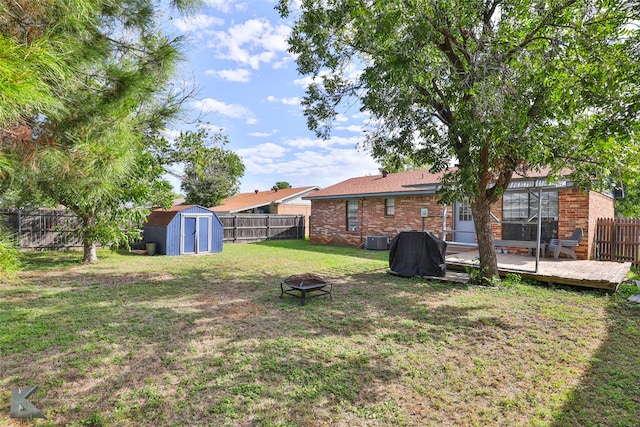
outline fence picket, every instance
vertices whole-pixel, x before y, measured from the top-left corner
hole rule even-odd
[[[224,232],[224,241],[237,242],[247,242],[269,240],[293,240],[305,238],[305,217],[301,215],[265,214],[218,214],[218,218],[222,221]]]
[[[620,219],[600,218],[597,220],[595,248],[595,255],[596,259],[605,261],[632,262],[634,267],[640,266],[640,219]]]
[[[71,212],[64,210],[52,210],[44,209],[29,211],[13,209],[0,209],[0,218],[4,218],[6,225],[13,235],[13,239],[18,247],[35,249],[44,248],[57,249],[61,248],[82,247],[82,241],[74,231],[77,227],[77,219]],[[216,214],[223,224],[224,242],[251,242],[267,240],[293,240],[305,238],[305,215],[259,214]]]

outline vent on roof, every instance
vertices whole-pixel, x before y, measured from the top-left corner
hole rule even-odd
[[[382,177],[387,177],[387,176],[389,173],[390,172],[386,170],[382,170]]]
[[[255,191],[254,189],[255,194],[258,194],[259,192],[260,191],[256,189]]]

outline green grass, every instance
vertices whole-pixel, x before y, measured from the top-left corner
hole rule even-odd
[[[0,284],[0,409],[0,425],[27,425],[8,416],[12,389],[37,384],[40,389],[28,399],[49,417],[27,424],[45,426],[180,426],[185,425],[250,426],[625,426],[636,425],[640,415],[640,308],[625,300],[634,289],[625,286],[619,294],[573,288],[536,285],[510,278],[508,285],[495,288],[399,278],[386,274],[388,253],[318,245],[299,241],[225,245],[223,253],[202,256],[154,257],[100,251],[98,264],[84,265],[78,252],[24,253],[23,284]],[[289,275],[307,272],[319,274],[334,282],[332,301],[325,297],[312,299],[303,308],[293,296],[280,299],[280,280]]]

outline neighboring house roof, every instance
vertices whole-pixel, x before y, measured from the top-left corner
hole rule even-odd
[[[412,171],[374,175],[352,178],[315,192],[311,195],[303,198],[308,200],[331,199],[350,197],[374,197],[433,194],[440,186],[441,179],[446,172],[432,173],[426,170]],[[513,181],[537,179],[546,179],[549,173],[548,169],[540,171],[529,171],[525,174],[514,174]],[[562,171],[562,175],[568,175],[568,171]],[[540,183],[534,183],[538,186],[545,186]],[[561,186],[568,185],[566,181]]]
[[[309,186],[305,187],[293,188],[275,190],[261,191],[256,191],[249,193],[242,193],[223,200],[221,205],[213,207],[210,209],[217,212],[228,212],[233,213],[275,204],[285,203],[291,200],[305,196],[318,190],[319,186]]]
[[[152,210],[146,221],[143,225],[152,226],[167,226],[180,211],[191,208],[198,205],[176,205],[167,210],[160,208]]]

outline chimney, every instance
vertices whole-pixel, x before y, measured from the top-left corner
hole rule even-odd
[[[382,170],[382,177],[388,177],[386,176],[390,173],[386,170]]]

